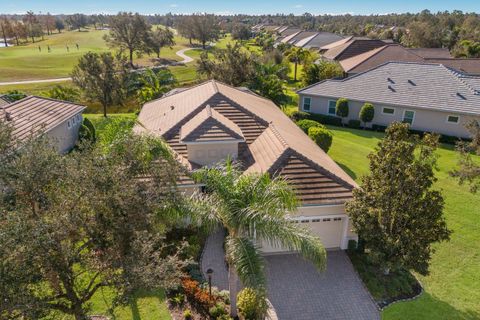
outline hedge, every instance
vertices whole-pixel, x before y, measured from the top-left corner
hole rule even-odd
[[[357,129],[361,128],[361,122],[360,120],[356,120],[352,119],[348,121],[348,127]]]
[[[314,127],[321,127],[325,128],[323,125],[316,121],[307,119],[303,119],[295,123],[306,133],[308,133],[309,128]]]

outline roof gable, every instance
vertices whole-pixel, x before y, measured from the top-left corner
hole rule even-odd
[[[348,42],[341,44],[326,51],[323,55],[326,58],[332,60],[341,60],[349,58],[363,53],[385,45],[385,43],[381,40],[371,39],[355,38],[351,38]]]

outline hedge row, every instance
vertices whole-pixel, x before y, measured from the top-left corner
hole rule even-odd
[[[306,112],[299,111],[295,111],[291,113],[290,118],[295,122],[302,120],[313,120],[325,125],[342,126],[342,120],[340,117],[318,114],[314,114]],[[439,140],[441,143],[452,144],[456,144],[460,140],[458,137],[445,135],[440,135]],[[347,126],[348,127],[358,129],[362,128],[360,120],[349,120]],[[387,129],[387,126],[372,124],[371,128],[365,128],[365,129],[374,131],[383,132]],[[418,135],[423,136],[426,132],[421,131],[412,129],[411,132]]]

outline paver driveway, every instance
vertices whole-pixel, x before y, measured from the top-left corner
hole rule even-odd
[[[380,319],[379,312],[352,266],[344,251],[329,251],[327,257],[327,271],[323,273],[317,272],[314,266],[297,255],[292,254],[267,256],[267,274],[269,299],[274,307],[278,317],[281,320],[371,320]]]
[[[312,264],[306,261],[296,254],[274,255],[265,257],[267,262],[266,268],[268,285],[268,296],[280,320],[373,320],[380,319],[379,312],[352,266],[349,259],[343,251],[329,251],[327,255],[327,272],[319,273]],[[209,267],[215,270],[212,283],[220,289],[228,289],[228,277],[224,259],[223,243],[224,233],[219,230],[210,236],[205,246],[202,261],[202,270],[204,274]]]

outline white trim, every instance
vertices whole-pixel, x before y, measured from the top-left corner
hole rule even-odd
[[[332,115],[336,116],[336,109],[335,107],[335,112],[333,113],[334,114],[330,113],[330,102],[335,102],[336,105],[337,100],[328,100],[327,107],[327,113],[328,115]]]
[[[332,215],[325,215],[307,216],[293,216],[289,217],[292,221],[311,220],[315,219],[332,218],[330,219],[337,218],[343,218],[347,217],[348,219],[348,215],[346,214],[336,214]]]
[[[311,111],[311,107],[312,99],[313,98],[304,96],[302,98],[302,110],[306,112],[310,112]],[[305,99],[309,99],[310,100],[309,103],[309,108],[307,111],[304,106],[305,106]]]
[[[450,124],[455,124],[455,125],[460,123],[460,117],[459,115],[455,115],[449,114],[451,115],[447,115],[445,122],[445,123]],[[453,122],[449,121],[449,117],[456,117],[458,118],[457,122]]]
[[[343,249],[344,250],[348,248],[348,236],[347,238],[348,232],[349,218],[347,215],[346,217],[343,221],[344,225],[343,228],[341,244],[340,243],[341,249]]]
[[[416,111],[412,110],[406,110],[408,109],[404,110],[402,120],[403,123],[405,119],[405,116],[406,112],[413,112],[412,122],[411,122],[410,126],[414,126],[413,125],[415,121]]]
[[[382,106],[382,115],[390,116],[394,116],[396,112],[396,109],[392,107]],[[384,109],[392,109],[393,111],[393,113],[386,113],[385,114]]]

